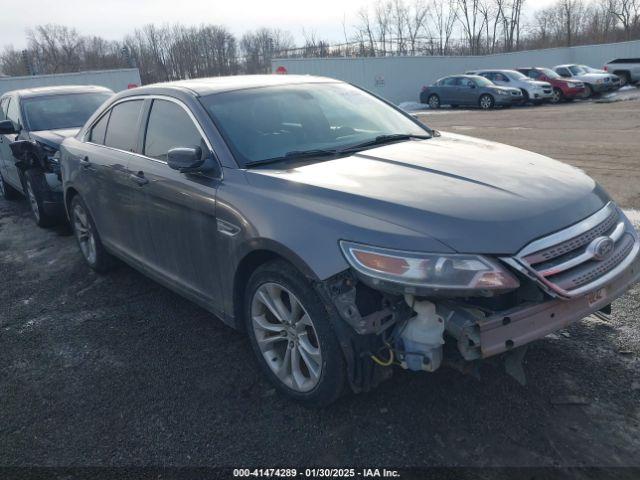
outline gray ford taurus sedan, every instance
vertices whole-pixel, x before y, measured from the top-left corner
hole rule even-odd
[[[248,335],[262,369],[281,392],[308,405],[325,405],[335,400],[347,386],[353,391],[367,391],[390,376],[394,367],[433,372],[442,365],[460,365],[500,354],[514,378],[524,381],[521,360],[528,343],[599,310],[604,310],[640,276],[639,239],[633,227],[601,187],[579,170],[537,154],[491,142],[434,131],[383,100],[353,86],[326,78],[272,75],[192,80],[144,87],[117,94],[96,112],[76,137],[63,141],[61,163],[66,207],[83,256],[94,270],[105,271],[117,256],[145,274],[199,304]]]

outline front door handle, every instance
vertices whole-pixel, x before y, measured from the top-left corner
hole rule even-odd
[[[83,169],[87,169],[90,167],[91,163],[88,156],[84,156],[80,161],[80,164]]]
[[[140,171],[138,173],[134,174],[130,174],[129,176],[132,181],[138,185],[141,186],[145,185],[149,183],[149,180],[144,176],[144,172]]]

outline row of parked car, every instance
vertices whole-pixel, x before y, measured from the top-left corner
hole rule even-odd
[[[188,80],[142,87],[117,93],[97,87],[55,87],[11,92],[0,97],[0,189],[4,198],[27,195],[37,224],[46,226],[58,219],[70,221],[82,258],[96,272],[105,272],[119,259],[208,310],[248,336],[262,371],[283,394],[307,405],[327,405],[347,390],[367,392],[389,377],[395,367],[432,373],[448,363],[470,371],[473,362],[507,352],[507,372],[524,383],[523,358],[526,344],[601,309],[608,311],[612,302],[640,278],[640,239],[632,224],[601,187],[580,170],[522,149],[434,130],[392,104],[357,87],[331,79],[307,76],[260,75]],[[469,76],[479,90],[512,92],[481,76]],[[527,91],[534,101],[546,95],[544,86]]]
[[[571,101],[577,98],[588,98],[598,94],[617,90],[624,84],[640,80],[640,60],[637,64],[638,73],[633,65],[628,70],[622,61],[639,59],[617,59],[606,65],[604,70],[595,69],[586,65],[570,64],[557,66],[552,69],[543,67],[531,67],[514,69],[484,69],[468,71],[463,75],[448,76],[440,79],[432,85],[423,87],[420,96],[420,102],[436,109],[442,105],[459,106],[477,106],[483,109],[491,109],[498,106],[503,107],[528,103],[539,105],[547,102],[556,103]]]

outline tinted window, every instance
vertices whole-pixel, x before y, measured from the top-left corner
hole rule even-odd
[[[90,132],[89,139],[90,142],[98,144],[104,144],[105,135],[109,118],[111,111],[109,111],[93,126]]]
[[[531,78],[536,79],[540,78],[541,74],[541,73],[535,70],[532,70],[528,72],[528,76]]]
[[[8,107],[6,115],[7,119],[11,120],[16,126],[20,124],[19,104],[16,98],[11,98]]]
[[[497,81],[505,82],[509,82],[510,80],[507,76],[501,73],[494,73],[494,80]]]
[[[472,88],[472,87],[476,86],[476,84],[472,79],[464,78],[462,79],[461,80],[461,85],[468,88]]]
[[[147,125],[144,150],[145,155],[165,161],[167,160],[167,153],[170,149],[178,147],[199,147],[203,149],[203,155],[206,151],[206,145],[191,118],[182,107],[170,101],[154,100]]]
[[[443,85],[446,86],[454,86],[458,85],[458,78],[456,77],[451,77],[443,80]]]
[[[138,120],[139,115],[142,105],[142,100],[135,100],[121,103],[113,107],[108,126],[104,145],[111,147],[127,151],[134,151],[136,145]]]
[[[568,69],[564,68],[558,68],[557,71],[558,74],[564,77],[570,77],[571,75],[571,74]]]
[[[25,125],[32,131],[48,130],[81,127],[102,103],[109,98],[112,93],[87,93],[50,95],[25,99],[23,105]]]

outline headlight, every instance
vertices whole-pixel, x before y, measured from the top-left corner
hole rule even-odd
[[[604,83],[604,79],[600,79],[596,80],[597,85],[598,84],[600,84]]]
[[[496,93],[500,95],[509,95],[509,92],[508,91],[500,90],[496,90]]]
[[[518,288],[519,280],[496,261],[480,255],[462,254],[436,254],[400,251],[341,241],[340,246],[349,264],[358,272],[364,276],[403,285],[449,290],[508,290]]]

